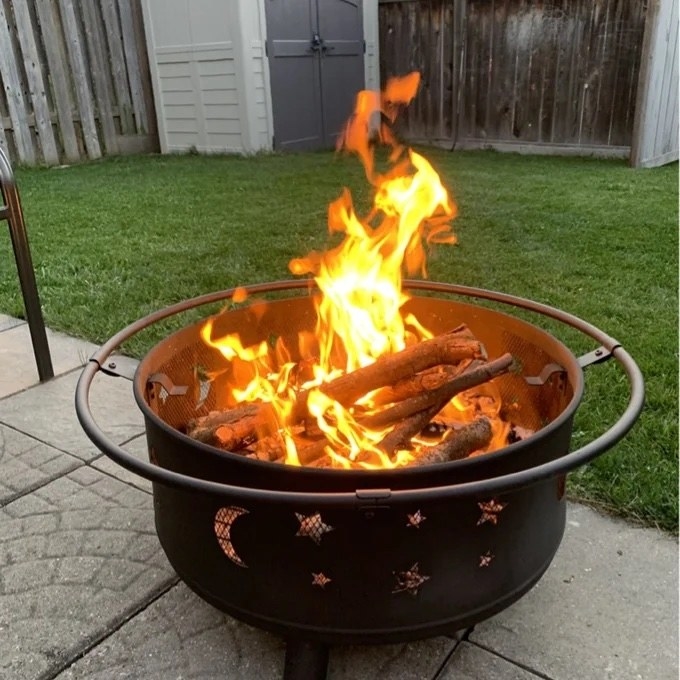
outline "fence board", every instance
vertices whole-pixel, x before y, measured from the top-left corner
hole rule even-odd
[[[652,167],[677,160],[679,155],[678,132],[678,2],[671,0],[653,0],[650,4],[648,21],[644,38],[640,74],[640,80],[631,159],[633,167]]]
[[[48,66],[53,88],[53,96],[57,112],[58,119],[65,159],[69,161],[79,160],[80,152],[73,119],[73,101],[71,95],[71,90],[66,70],[67,58],[61,38],[60,27],[60,22],[54,3],[50,0],[36,0],[36,5]]]
[[[36,156],[30,131],[27,123],[28,111],[18,70],[7,19],[3,2],[0,0],[0,45],[4,46],[0,51],[0,76],[3,82],[12,127],[14,142],[20,162],[31,164],[35,164]]]
[[[631,143],[638,66],[645,18],[644,3],[634,0],[469,0],[392,0],[379,3],[382,74],[386,76],[416,69],[426,75],[419,96],[423,101],[410,111],[401,130],[412,138],[454,144],[473,143],[551,144],[553,148],[583,146],[619,150]],[[451,113],[452,121],[444,123],[439,115],[432,116],[431,111]],[[442,46],[441,37],[449,35],[453,44]],[[440,25],[443,20],[453,24],[448,32]],[[452,88],[445,85],[448,72],[452,74]]]
[[[466,12],[467,0],[454,0],[452,11],[452,17],[453,25],[451,50],[452,68],[453,75],[452,80],[451,113],[452,118],[450,128],[452,140],[456,140],[461,136],[460,123],[464,104],[465,60],[465,50],[466,42],[464,38],[467,17]]]
[[[131,0],[118,0],[118,5],[125,58],[128,67],[127,71],[130,84],[130,90],[133,112],[137,130],[143,132],[149,130],[148,117],[145,100],[135,35],[134,17],[132,13]]]
[[[8,142],[3,123],[2,118],[0,118],[0,147],[7,157],[9,157],[9,147]]]
[[[59,156],[52,126],[45,85],[42,72],[40,59],[34,35],[34,31],[28,6],[26,0],[13,0],[13,7],[17,33],[23,56],[23,61],[35,118],[35,124],[42,148],[42,155],[45,162],[49,164],[58,164]]]
[[[103,153],[132,153],[157,150],[158,142],[142,13],[140,0],[0,0],[0,146],[7,150],[12,161],[26,164],[72,162],[84,157],[99,158]]]
[[[78,103],[79,115],[82,128],[85,147],[89,158],[94,159],[100,158],[102,154],[94,116],[94,107],[93,96],[89,78],[89,70],[86,63],[82,40],[72,0],[59,0],[61,13],[71,67],[73,72],[76,97]]]
[[[104,144],[107,153],[113,153],[118,152],[117,133],[112,111],[113,101],[113,91],[108,74],[105,41],[101,24],[101,16],[97,9],[94,0],[81,0],[81,8],[83,19],[83,25],[91,68],[91,74],[97,106],[99,123],[103,134]]]
[[[129,90],[121,34],[121,26],[119,20],[116,0],[101,0],[101,7],[110,59],[114,90],[119,110],[121,130],[123,134],[131,134],[135,132],[135,126],[132,111],[132,103]]]
[[[145,104],[144,109],[146,113],[146,127],[144,128],[154,139],[158,147],[158,138],[157,123],[155,113],[155,108],[147,48],[146,38],[144,30],[144,21],[141,3],[136,1],[131,4],[135,33],[135,39],[138,55],[139,73],[142,83],[142,88]]]

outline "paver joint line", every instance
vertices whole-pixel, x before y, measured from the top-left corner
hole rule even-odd
[[[146,598],[129,609],[109,626],[108,630],[96,637],[91,639],[70,655],[59,664],[49,669],[36,678],[36,680],[55,680],[59,675],[67,670],[123,627],[127,623],[143,612],[179,584],[179,577],[174,577],[150,597]]]
[[[452,640],[454,643],[451,649],[446,655],[439,667],[436,671],[431,680],[438,680],[441,678],[444,671],[446,667],[450,662],[459,646],[465,641],[468,633],[467,629],[460,638]]]
[[[469,640],[466,640],[467,643],[485,651],[529,673],[542,680],[560,680],[549,676],[527,665],[517,661],[497,651],[490,647],[480,643]]]

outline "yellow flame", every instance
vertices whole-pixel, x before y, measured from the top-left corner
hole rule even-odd
[[[392,122],[399,108],[412,100],[419,86],[419,74],[415,73],[389,81],[382,94],[366,91],[358,93],[355,111],[339,139],[338,148],[358,155],[375,190],[371,211],[366,217],[357,216],[348,190],[328,206],[328,226],[331,234],[342,234],[342,242],[333,249],[290,261],[290,270],[297,275],[312,274],[321,292],[318,302],[315,344],[306,335],[299,338],[300,355],[308,359],[312,345],[318,344],[318,359],[312,370],[313,378],[302,385],[294,384],[291,364],[273,361],[267,342],[244,348],[235,333],[216,340],[212,338],[212,322],[207,323],[201,334],[205,343],[218,349],[229,362],[250,365],[250,374],[243,370],[238,384],[231,391],[236,402],[256,400],[272,404],[286,451],[286,462],[300,465],[293,434],[288,422],[299,389],[308,389],[307,410],[329,442],[326,450],[334,466],[347,467],[354,461],[364,467],[392,467],[404,464],[413,458],[408,451],[398,451],[391,459],[378,446],[385,432],[368,430],[360,425],[353,413],[316,388],[339,375],[367,365],[431,334],[412,317],[403,318],[402,308],[408,297],[402,287],[404,275],[427,275],[425,243],[456,243],[449,226],[457,211],[435,170],[424,157],[410,149],[405,157],[386,122],[378,125],[380,117]],[[374,145],[375,138],[392,147],[392,169],[382,175],[375,172]]]

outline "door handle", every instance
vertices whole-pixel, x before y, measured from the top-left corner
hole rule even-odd
[[[314,33],[311,40],[310,45],[311,50],[315,52],[324,49],[324,40],[320,37],[318,33]]]

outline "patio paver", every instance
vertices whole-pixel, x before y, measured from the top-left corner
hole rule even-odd
[[[20,325],[27,323],[20,319],[15,318],[4,314],[0,314],[0,332],[14,327]]]
[[[463,641],[456,649],[451,658],[436,680],[537,680],[541,677],[469,642]]]
[[[0,467],[2,471],[0,478],[0,506],[74,469],[83,464],[79,459],[36,440],[7,426],[0,425]]]
[[[102,471],[120,480],[137,487],[144,491],[151,493],[152,489],[151,482],[123,468],[105,455],[103,455],[91,462],[92,467]],[[125,443],[123,448],[136,457],[148,463],[148,449],[146,441],[146,435],[143,434]]]
[[[77,370],[43,384],[37,385],[10,398],[0,399],[0,422],[8,425],[37,439],[86,461],[98,456],[100,453],[85,435],[77,419],[74,403],[75,387],[81,372]],[[124,378],[115,378],[98,374],[93,383],[91,393],[92,412],[102,428],[115,442],[121,444],[144,432],[143,418],[133,398],[131,382]]]
[[[0,364],[3,369],[0,373],[0,398],[18,392],[31,386],[38,382],[38,375],[28,325],[10,317],[0,317],[0,331],[2,335],[0,346]],[[97,345],[46,329],[55,375],[60,375],[85,364],[97,347]]]
[[[155,535],[150,496],[88,467],[83,467],[9,504],[0,511],[0,677],[16,680],[37,678],[64,665],[174,582],[175,578]]]
[[[59,676],[56,680],[102,680],[119,677],[165,680],[172,678],[206,678],[242,680],[280,680],[283,671],[284,645],[281,639],[241,623],[223,614],[204,602],[183,584],[179,584]],[[337,648],[331,650],[329,680],[354,680],[366,678],[383,678],[393,680],[423,680],[432,678],[454,646],[454,641],[445,637],[418,643],[382,646]]]
[[[536,670],[555,680],[582,680],[586,678],[610,678],[614,680],[675,680],[678,676],[678,544],[676,540],[658,531],[633,526],[620,520],[604,516],[585,506],[570,504],[567,529],[561,546],[551,566],[537,586],[514,605],[487,622],[479,624],[471,636],[471,640],[493,649],[512,660]]]

